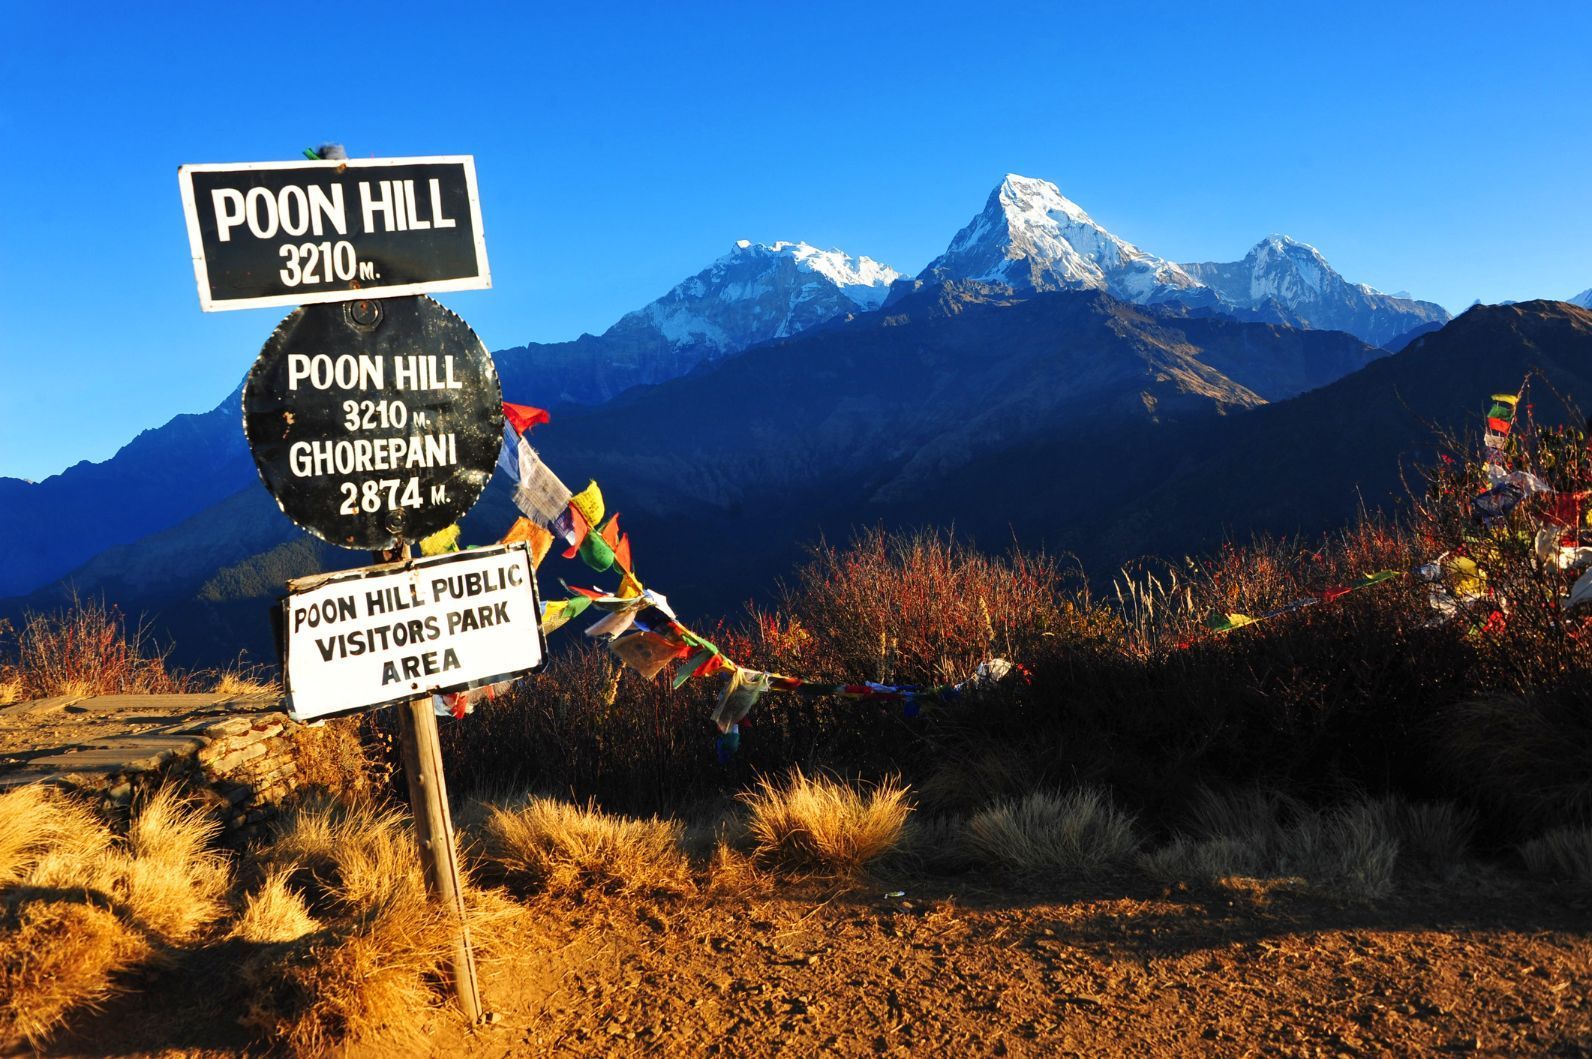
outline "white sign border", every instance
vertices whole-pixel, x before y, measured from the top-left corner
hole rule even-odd
[[[202,312],[213,312],[351,301],[362,297],[379,298],[453,291],[490,289],[492,284],[484,237],[476,173],[472,154],[394,158],[186,164],[179,166],[178,175],[194,271]],[[211,294],[191,175],[200,172],[241,172],[288,169],[386,168],[416,164],[462,164],[465,172],[474,237],[477,276],[456,279],[303,294],[216,300]]]
[[[540,672],[548,662],[547,640],[540,623],[541,596],[528,542],[516,542],[468,549],[436,556],[428,556],[292,579],[285,583],[288,591],[279,601],[278,613],[282,622],[279,643],[282,681],[290,717],[302,723],[311,723],[330,718],[348,716],[398,705],[422,695],[447,694]],[[300,717],[293,703],[289,663],[291,604],[294,594],[348,581],[352,582],[466,560],[485,558],[495,554],[508,555],[515,551],[523,551],[531,577],[529,582],[534,610],[538,616],[536,631],[539,648],[539,662],[531,668],[417,692],[411,691],[392,699],[316,714],[307,718]]]

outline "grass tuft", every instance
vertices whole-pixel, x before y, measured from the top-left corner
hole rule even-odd
[[[1177,834],[1169,843],[1140,857],[1140,864],[1148,874],[1164,881],[1219,882],[1235,878],[1301,878],[1311,888],[1353,898],[1376,899],[1392,890],[1397,873],[1451,877],[1464,861],[1473,824],[1472,815],[1449,803],[1413,803],[1394,798],[1364,799],[1335,809],[1311,810],[1275,792],[1246,790],[1221,794],[1203,791],[1191,811],[1193,834]]]
[[[529,797],[516,804],[484,805],[485,818],[481,828],[484,844],[483,856],[489,870],[514,886],[564,894],[579,894],[589,890],[629,894],[684,894],[691,889],[689,864],[682,850],[686,833],[680,822],[656,818],[638,819],[604,813],[591,803],[583,807],[546,797]]]
[[[35,786],[0,794],[0,1035],[22,1036],[37,1047],[76,1010],[93,1007],[118,990],[118,978],[135,966],[190,940],[220,917],[230,876],[225,861],[208,846],[217,828],[199,809],[183,801],[171,787],[156,790],[134,809],[125,838],[115,836],[105,821],[83,802],[60,792]]]
[[[115,975],[149,955],[148,942],[109,910],[76,895],[69,898],[28,900],[0,905],[0,1039],[20,1037],[37,1049],[76,1011],[93,1010],[120,991]]]
[[[1066,875],[1088,876],[1120,864],[1133,854],[1139,844],[1133,816],[1117,807],[1103,790],[1084,786],[1059,795],[1042,791],[1017,799],[1000,801],[969,818],[966,829],[967,843],[979,855],[1000,864],[1023,871],[1059,872]]]
[[[436,991],[450,944],[447,919],[428,897],[413,835],[401,815],[365,802],[318,802],[305,805],[281,822],[274,837],[256,856],[267,873],[265,882],[248,904],[234,931],[258,931],[260,939],[280,938],[282,943],[265,945],[245,962],[240,972],[251,992],[244,1021],[293,1054],[320,1054],[356,1045],[404,1055],[423,1051],[422,1026],[441,1000]]]
[[[1519,851],[1527,869],[1533,874],[1566,880],[1587,891],[1592,891],[1592,827],[1559,827],[1551,830],[1521,845]]]
[[[259,888],[249,895],[230,935],[235,938],[256,944],[276,944],[296,941],[320,929],[322,924],[312,916],[302,895],[289,886],[289,873],[279,870],[268,873]]]
[[[741,796],[750,813],[749,832],[759,860],[782,868],[839,876],[850,875],[900,847],[906,823],[911,812],[906,788],[888,779],[869,789],[821,777],[809,777],[796,768],[781,785],[764,778],[755,789]]]

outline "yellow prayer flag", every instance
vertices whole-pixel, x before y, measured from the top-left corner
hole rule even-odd
[[[432,556],[459,551],[458,542],[460,534],[460,528],[457,524],[453,524],[423,539],[420,543],[420,548],[422,556]]]
[[[604,500],[598,484],[594,481],[590,481],[588,486],[579,493],[572,496],[569,502],[582,517],[588,526],[596,528],[602,520],[605,513]]]
[[[540,626],[543,634],[549,634],[560,628],[570,620],[572,616],[567,613],[569,602],[561,600],[547,602],[542,615]]]

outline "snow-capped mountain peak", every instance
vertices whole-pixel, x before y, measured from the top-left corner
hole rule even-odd
[[[1281,234],[1271,234],[1254,246],[1241,261],[1184,263],[1183,270],[1216,292],[1229,305],[1294,325],[1347,331],[1378,346],[1424,324],[1447,322],[1450,314],[1436,304],[1388,295],[1366,284],[1349,282],[1332,267],[1316,247]]]
[[[1592,309],[1592,288],[1590,288],[1568,299],[1571,303],[1585,308]]]
[[[945,252],[925,269],[922,280],[976,280],[1030,290],[1100,289],[1127,300],[1142,302],[1166,300],[1200,286],[1178,266],[1149,254],[1105,229],[1049,181],[1009,173],[991,193],[983,210],[953,238]]]
[[[814,273],[827,279],[861,307],[874,308],[882,302],[890,284],[902,276],[895,270],[866,256],[851,257],[839,249],[821,250],[804,242],[778,241],[770,245],[756,244],[743,238],[735,244],[730,256],[743,255],[791,258],[800,270]]]
[[[639,340],[646,335],[660,336],[673,350],[688,351],[692,360],[709,359],[738,351],[759,342],[788,337],[804,329],[853,312],[879,307],[899,273],[869,257],[852,257],[840,250],[821,250],[800,240],[762,244],[743,239],[736,242],[730,251],[653,302],[624,316],[604,336]]]

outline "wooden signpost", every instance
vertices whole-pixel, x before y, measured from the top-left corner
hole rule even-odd
[[[202,310],[298,305],[266,343],[244,387],[244,430],[262,480],[288,518],[323,541],[393,559],[375,566],[290,581],[282,606],[283,670],[292,714],[302,720],[386,706],[398,708],[404,769],[427,886],[456,923],[451,980],[462,1010],[473,1024],[483,1016],[442,763],[433,696],[512,678],[540,669],[545,655],[533,567],[524,544],[412,559],[410,544],[457,522],[477,501],[495,466],[503,429],[500,386],[487,349],[463,321],[422,294],[490,286],[472,157],[444,157],[182,166],[178,173]]]

